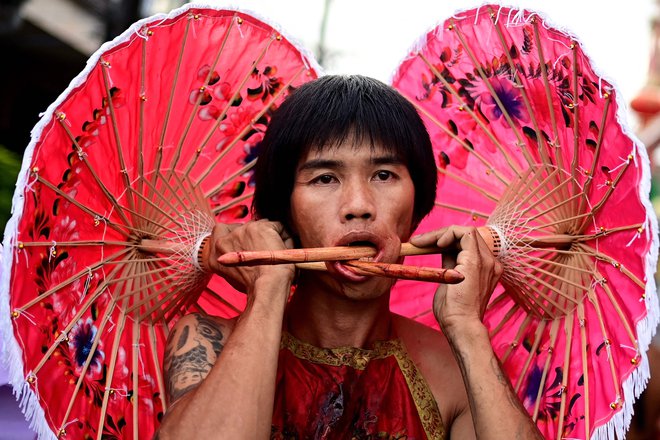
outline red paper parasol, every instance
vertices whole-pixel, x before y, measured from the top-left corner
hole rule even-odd
[[[15,197],[14,215],[6,229],[0,317],[12,383],[26,414],[42,439],[66,435],[70,438],[151,438],[165,407],[161,361],[168,323],[190,310],[201,310],[230,317],[243,307],[244,298],[220,283],[194,267],[197,255],[187,255],[217,221],[232,223],[247,217],[252,192],[251,173],[259,143],[273,110],[294,87],[317,76],[308,58],[272,27],[244,13],[191,6],[137,23],[116,40],[103,46],[90,60],[86,69],[48,110],[33,132]],[[169,258],[154,254],[153,249],[163,250],[163,242],[174,252]]]
[[[658,307],[653,275],[657,258],[657,223],[648,199],[650,184],[649,162],[645,149],[620,122],[624,118],[615,88],[594,70],[576,38],[556,29],[534,12],[493,6],[462,12],[428,33],[400,66],[392,84],[416,106],[426,122],[437,153],[439,179],[437,209],[420,225],[420,232],[448,224],[489,225],[498,232],[502,241],[500,256],[506,271],[485,315],[495,350],[522,401],[547,438],[623,438],[629,423],[634,399],[641,393],[649,376],[646,351],[658,321]],[[428,306],[435,286],[398,282],[392,308],[431,325],[436,324]],[[417,257],[421,265],[432,266],[433,257]]]

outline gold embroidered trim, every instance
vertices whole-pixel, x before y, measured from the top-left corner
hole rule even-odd
[[[428,439],[441,440],[445,439],[445,434],[444,427],[437,403],[428,385],[414,363],[408,356],[404,349],[394,354],[397,360],[400,369],[406,381],[414,402],[423,427]]]
[[[387,341],[374,342],[374,349],[364,349],[352,347],[326,348],[320,348],[296,339],[285,331],[282,336],[281,348],[290,350],[296,357],[310,362],[335,366],[347,366],[359,370],[364,370],[371,359],[382,359],[390,356],[394,356],[405,379],[414,402],[424,430],[428,439],[441,440],[445,438],[444,427],[437,403],[426,382],[414,363],[409,357],[402,342],[398,339]]]
[[[285,331],[282,336],[281,348],[285,348],[292,352],[298,358],[319,364],[324,364],[337,367],[342,366],[347,366],[359,370],[364,370],[371,359],[381,359],[394,355],[404,350],[399,340],[383,341],[374,342],[374,349],[364,349],[353,347],[325,348],[320,348],[296,339]]]

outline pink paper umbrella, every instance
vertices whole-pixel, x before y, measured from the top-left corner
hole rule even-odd
[[[168,326],[184,313],[196,310],[227,316],[236,315],[245,303],[244,297],[196,267],[196,255],[189,255],[216,221],[231,223],[247,218],[252,191],[251,170],[272,111],[292,89],[317,76],[313,62],[272,27],[242,12],[188,6],[170,13],[143,20],[93,55],[86,68],[48,110],[33,132],[15,197],[14,214],[6,230],[0,318],[8,360],[11,364],[10,380],[41,438],[151,438],[166,406],[161,363]]]
[[[517,394],[547,438],[595,439],[623,437],[632,413],[632,405],[645,386],[648,375],[646,351],[658,320],[658,307],[653,277],[657,256],[657,223],[648,198],[650,183],[649,161],[644,147],[624,128],[616,89],[593,69],[578,40],[554,27],[535,12],[484,5],[478,9],[462,12],[429,32],[400,65],[392,84],[416,106],[425,121],[437,152],[438,196],[435,211],[420,225],[420,232],[451,224],[490,226],[502,240],[499,255],[506,271],[491,301],[485,318],[495,350]],[[430,307],[434,286],[400,281],[393,299],[393,308],[429,324],[434,322]],[[419,263],[429,267],[436,258],[426,256]]]

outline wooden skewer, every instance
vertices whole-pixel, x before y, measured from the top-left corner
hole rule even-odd
[[[460,272],[450,269],[412,266],[390,263],[373,262],[356,260],[351,260],[343,263],[359,275],[372,275],[403,279],[434,282],[448,284],[455,284],[464,280],[464,276]]]
[[[336,247],[292,249],[267,251],[246,251],[232,252],[224,254],[217,259],[219,263],[227,266],[248,265],[277,264],[283,264],[324,261],[333,261],[356,260],[362,258],[374,257],[378,251],[373,247],[367,246],[357,246],[353,247],[345,246],[339,246]],[[401,247],[400,256],[421,255],[439,253],[440,249],[436,247],[429,247],[423,248],[417,247],[409,243],[402,243]]]

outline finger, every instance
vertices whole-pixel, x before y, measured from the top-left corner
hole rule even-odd
[[[414,245],[420,247],[424,247],[434,245],[437,241],[439,237],[445,232],[447,228],[440,228],[442,229],[435,230],[420,234],[415,235],[411,237],[409,241]]]

